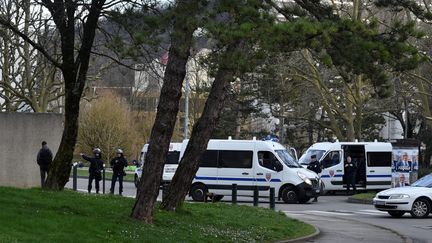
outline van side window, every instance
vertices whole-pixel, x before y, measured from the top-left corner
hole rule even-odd
[[[165,164],[177,164],[179,163],[179,159],[180,153],[179,151],[169,151],[167,155],[166,161]]]
[[[330,151],[326,156],[321,162],[321,164],[323,168],[327,168],[331,167],[340,163],[340,151]]]
[[[278,160],[274,155],[272,152],[266,151],[259,151],[258,154],[258,161],[259,165],[265,168],[276,171],[280,171],[280,169],[282,166]]]
[[[219,163],[221,167],[226,168],[252,168],[252,160],[253,152],[251,151],[236,151],[226,150],[222,150],[220,151],[219,152]]]
[[[200,159],[200,167],[217,167],[218,153],[218,151],[216,150],[206,150]]]
[[[392,163],[392,152],[368,152],[367,155],[367,163],[369,167],[390,167]]]

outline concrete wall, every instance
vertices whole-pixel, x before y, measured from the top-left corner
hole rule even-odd
[[[36,162],[37,153],[41,147],[41,142],[46,141],[54,156],[59,146],[63,129],[63,117],[61,114],[45,113],[6,113],[0,112],[0,186],[8,186],[25,188],[32,187],[40,187],[40,176],[39,167]]]

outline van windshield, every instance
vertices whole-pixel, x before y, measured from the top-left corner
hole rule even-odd
[[[322,157],[325,152],[325,150],[320,150],[310,149],[304,154],[303,154],[299,160],[299,163],[302,165],[308,165],[310,163],[312,154],[313,155],[316,155],[317,160],[319,161],[321,157]]]
[[[288,166],[290,168],[299,168],[301,167],[295,160],[287,150],[275,150],[275,151],[280,158],[281,158],[282,162]]]

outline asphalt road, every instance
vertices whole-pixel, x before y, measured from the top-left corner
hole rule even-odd
[[[414,219],[408,214],[399,219],[392,218],[385,212],[376,211],[372,205],[347,203],[347,196],[324,196],[319,198],[319,203],[295,204],[285,204],[281,202],[276,202],[276,209],[283,212],[291,217],[299,219],[317,226],[321,231],[320,237],[306,242],[329,242],[333,243],[342,242],[365,242],[369,243],[382,242],[415,242],[421,243],[432,242],[432,214],[426,219]],[[129,182],[125,182],[123,195],[129,197],[134,197],[136,193],[135,185]],[[87,192],[87,179],[78,179],[78,191]],[[239,203],[252,205],[252,198],[240,197],[238,199]],[[262,199],[259,206],[268,207],[268,199]],[[109,193],[110,181],[106,180],[106,192]],[[65,186],[72,189],[72,180]],[[229,203],[231,198],[225,197],[223,201]],[[161,200],[161,192],[158,199]],[[119,193],[117,188],[115,194]]]

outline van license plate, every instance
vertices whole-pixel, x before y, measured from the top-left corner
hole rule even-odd
[[[385,205],[385,201],[374,201],[374,204],[377,205]]]

